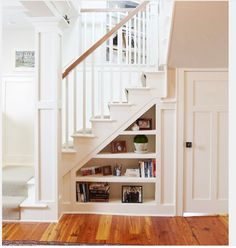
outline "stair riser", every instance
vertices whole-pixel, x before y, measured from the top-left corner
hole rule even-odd
[[[20,220],[20,209],[19,207],[17,208],[6,208],[8,209],[3,208],[2,215],[2,219],[5,220]]]
[[[2,191],[3,196],[27,196],[27,191],[28,193],[27,186],[28,185],[16,185],[4,183],[3,182]]]
[[[124,114],[125,116],[129,116],[131,112],[132,112],[135,107],[136,106],[111,106],[110,109],[110,113],[111,119],[115,119],[116,120],[122,118],[120,117],[124,118]]]

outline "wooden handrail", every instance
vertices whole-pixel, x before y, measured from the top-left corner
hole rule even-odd
[[[100,12],[104,13],[109,12],[107,13],[112,12],[129,12],[134,10],[136,8],[84,8],[79,11],[82,13],[102,13]]]
[[[113,28],[106,34],[93,45],[86,51],[75,61],[70,65],[68,66],[62,75],[62,79],[63,79],[78,65],[83,61],[100,46],[106,41],[117,31],[127,22],[140,11],[142,11],[145,7],[150,1],[148,0],[149,1],[144,1],[139,5],[132,11],[123,19]]]

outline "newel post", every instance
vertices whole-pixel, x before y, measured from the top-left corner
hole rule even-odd
[[[45,203],[49,206],[42,211],[39,218],[47,220],[57,220],[59,216],[59,208],[58,204],[59,198],[59,182],[61,154],[61,87],[62,81],[61,77],[62,71],[62,34],[59,25],[59,18],[34,18],[36,46],[35,45],[36,59],[36,96],[35,135],[35,172],[36,194],[36,202]]]

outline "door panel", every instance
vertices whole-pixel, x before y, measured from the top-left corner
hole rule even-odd
[[[185,77],[185,141],[192,142],[192,148],[185,148],[185,163],[184,167],[185,185],[184,212],[219,213],[227,212],[228,178],[227,174],[228,172],[228,118],[227,93],[228,89],[227,76],[227,72],[186,72]]]

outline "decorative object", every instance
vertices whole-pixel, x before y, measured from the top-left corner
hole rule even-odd
[[[122,188],[122,203],[142,203],[143,201],[143,199],[142,186],[127,185],[123,185]]]
[[[133,168],[127,168],[125,174],[125,176],[130,177],[140,177],[140,169],[138,168],[139,169]]]
[[[148,139],[146,135],[136,135],[134,138],[135,153],[145,153],[149,150],[147,150],[148,146]]]
[[[111,144],[111,152],[114,153],[123,153],[127,152],[126,147],[126,141],[113,141]]]
[[[136,122],[132,127],[132,129],[131,127],[132,131],[138,131],[139,129],[139,127]]]
[[[109,164],[108,166],[104,166],[102,167],[103,173],[104,176],[111,175],[112,175],[112,168]]]
[[[138,125],[140,130],[151,130],[152,128],[152,119],[148,118],[139,118],[137,121],[137,125]]]
[[[14,66],[15,70],[19,71],[32,70],[34,69],[35,65],[35,53],[34,51],[26,50],[15,49],[14,52]]]
[[[95,166],[91,167],[85,167],[80,169],[82,177],[83,176],[85,176],[98,174],[102,174],[102,167],[98,166]]]
[[[114,168],[114,175],[117,176],[121,176],[122,167],[121,163],[120,165],[118,164],[116,164]]]

